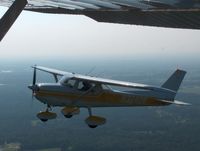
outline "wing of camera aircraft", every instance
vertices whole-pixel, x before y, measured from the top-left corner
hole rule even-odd
[[[44,0],[46,1],[38,0],[0,0],[0,5],[3,6],[9,7],[8,11],[5,14],[0,21],[0,40],[2,40],[4,36],[17,18],[22,11],[23,10],[27,10],[31,11],[44,13],[63,14],[84,15],[89,17],[99,22],[140,25],[149,26],[166,27],[175,28],[196,29],[200,29],[200,0]]]

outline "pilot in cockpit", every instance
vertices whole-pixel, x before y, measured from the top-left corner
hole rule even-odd
[[[89,90],[92,86],[89,82],[85,81],[82,82],[83,86],[81,89],[81,91],[85,91]]]

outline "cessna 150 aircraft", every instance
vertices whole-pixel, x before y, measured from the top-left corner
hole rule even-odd
[[[185,71],[177,69],[164,84],[160,87],[128,82],[113,80],[95,77],[78,74],[57,70],[39,66],[33,66],[34,70],[33,79],[32,85],[28,86],[32,91],[33,95],[37,99],[43,103],[47,105],[46,110],[37,114],[37,116],[40,120],[44,122],[57,117],[57,114],[51,111],[52,107],[57,106],[64,107],[61,111],[66,118],[70,118],[74,115],[79,114],[80,110],[79,108],[83,107],[88,109],[89,115],[85,120],[86,123],[89,127],[94,128],[98,126],[106,123],[106,119],[102,117],[93,115],[91,108],[96,107],[118,107],[141,106],[160,106],[173,104],[182,105],[188,105],[188,103],[181,102],[174,99],[181,83],[186,73]],[[36,70],[44,71],[53,75],[55,79],[56,83],[36,83]],[[114,89],[110,86],[117,86],[122,87],[130,89],[121,91]],[[61,76],[60,80],[57,76]]]
[[[27,10],[37,12],[46,13],[61,14],[65,14],[84,15],[89,17],[99,22],[117,23],[124,24],[130,24],[151,26],[166,27],[177,28],[196,29],[200,29],[200,0],[0,0],[0,6],[10,7],[0,21],[0,42],[17,18],[22,11],[23,10]]]

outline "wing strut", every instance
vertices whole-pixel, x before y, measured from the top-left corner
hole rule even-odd
[[[58,78],[56,74],[53,74],[54,78],[57,84],[58,81]]]
[[[27,0],[15,0],[14,2],[3,16],[0,21],[0,41],[1,41],[8,31],[18,17],[26,5],[27,4]]]

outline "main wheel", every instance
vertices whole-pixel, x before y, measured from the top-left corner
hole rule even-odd
[[[98,126],[96,125],[87,125],[91,128],[96,128]]]
[[[47,122],[49,120],[47,119],[39,119],[43,122]]]
[[[63,116],[67,117],[65,118],[70,118],[74,115],[68,114]]]

